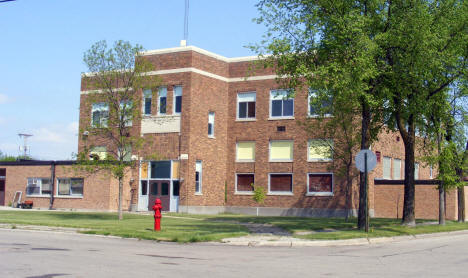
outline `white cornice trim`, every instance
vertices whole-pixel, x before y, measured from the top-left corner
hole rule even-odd
[[[193,51],[228,63],[232,62],[253,61],[261,59],[261,57],[255,56],[248,56],[240,57],[228,58],[206,50],[199,48],[195,46],[187,46],[183,47],[178,47],[161,49],[144,51],[138,54],[141,56],[145,56],[165,54],[172,53],[188,51]]]
[[[191,73],[195,73],[215,79],[229,83],[234,82],[254,81],[265,80],[269,80],[278,78],[278,75],[267,75],[259,76],[241,77],[229,78],[191,67],[186,68],[181,68],[165,70],[161,70],[148,72],[144,73],[145,76],[160,75],[170,74],[185,73],[189,72]],[[82,94],[101,93],[106,90],[85,90],[80,92]]]

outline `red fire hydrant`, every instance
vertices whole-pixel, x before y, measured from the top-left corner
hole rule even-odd
[[[154,226],[154,230],[156,231],[160,231],[161,227],[160,223],[161,221],[161,216],[162,218],[161,212],[162,208],[161,201],[159,198],[155,200],[155,204],[152,208],[154,211],[154,219],[155,221]]]

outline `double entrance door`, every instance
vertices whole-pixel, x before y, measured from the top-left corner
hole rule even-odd
[[[152,207],[154,204],[156,199],[159,198],[162,204],[162,211],[170,211],[170,180],[150,180],[148,181],[141,181],[141,191],[142,193],[140,197],[140,201],[143,201],[143,207],[145,202],[146,203],[149,211],[152,211]]]

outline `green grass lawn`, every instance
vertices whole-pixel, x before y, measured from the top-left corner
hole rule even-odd
[[[444,226],[429,224],[427,220],[419,220],[416,227],[401,226],[399,219],[392,219],[372,218],[369,235],[356,229],[356,219],[352,218],[347,222],[342,218],[312,218],[290,217],[257,217],[253,216],[224,214],[220,215],[199,215],[177,214],[171,213],[163,215],[162,222],[162,229],[159,233],[152,230],[154,221],[152,215],[124,214],[124,220],[118,222],[116,213],[97,213],[46,211],[0,211],[0,223],[23,224],[81,228],[90,229],[82,233],[109,235],[154,240],[182,242],[215,241],[225,238],[247,235],[248,231],[241,223],[258,223],[271,224],[282,228],[292,233],[294,237],[317,240],[330,240],[369,237],[383,237],[464,230],[468,230],[468,223],[459,223],[450,221]]]
[[[0,223],[22,224],[65,227],[80,228],[85,228],[90,230],[82,233],[94,234],[111,235],[132,238],[167,241],[183,242],[214,241],[229,237],[233,237],[247,235],[247,229],[241,225],[229,223],[222,223],[210,220],[205,220],[201,218],[195,219],[163,217],[161,231],[157,232],[153,231],[154,223],[154,218],[150,215],[124,214],[124,220],[118,221],[116,213],[95,213],[44,211],[35,212],[33,211],[0,211]]]

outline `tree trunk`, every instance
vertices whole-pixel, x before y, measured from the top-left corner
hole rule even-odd
[[[439,225],[445,225],[445,189],[442,183],[443,182],[440,182],[439,187]]]
[[[118,219],[121,220],[123,219],[122,205],[123,199],[123,178],[121,177],[118,178],[119,184],[119,192],[118,209]]]
[[[50,197],[49,210],[51,210],[53,209],[54,201],[55,183],[55,170],[56,164],[55,166],[55,161],[53,161],[51,167],[51,181],[50,179],[51,190]]]
[[[408,131],[407,136],[402,136],[404,142],[405,150],[405,169],[404,192],[404,200],[403,213],[402,224],[404,225],[415,226],[415,177],[414,173],[415,169],[415,154],[415,141],[414,143],[415,136],[414,129],[410,128]]]
[[[365,209],[367,201],[366,190],[365,177],[364,173],[360,172],[359,196],[359,200],[358,223],[358,229],[362,230],[365,229],[367,217],[366,216]],[[366,100],[361,100],[362,119],[361,120],[361,149],[369,149],[369,134],[370,116],[371,114],[369,106],[365,101]]]
[[[349,218],[350,206],[351,208],[350,201],[350,193],[352,185],[352,180],[350,174],[352,165],[349,162],[346,169],[346,180],[345,199],[345,205],[346,209],[345,218],[345,222],[348,222]]]
[[[458,222],[465,222],[465,197],[464,186],[460,186],[457,190],[458,196]]]

